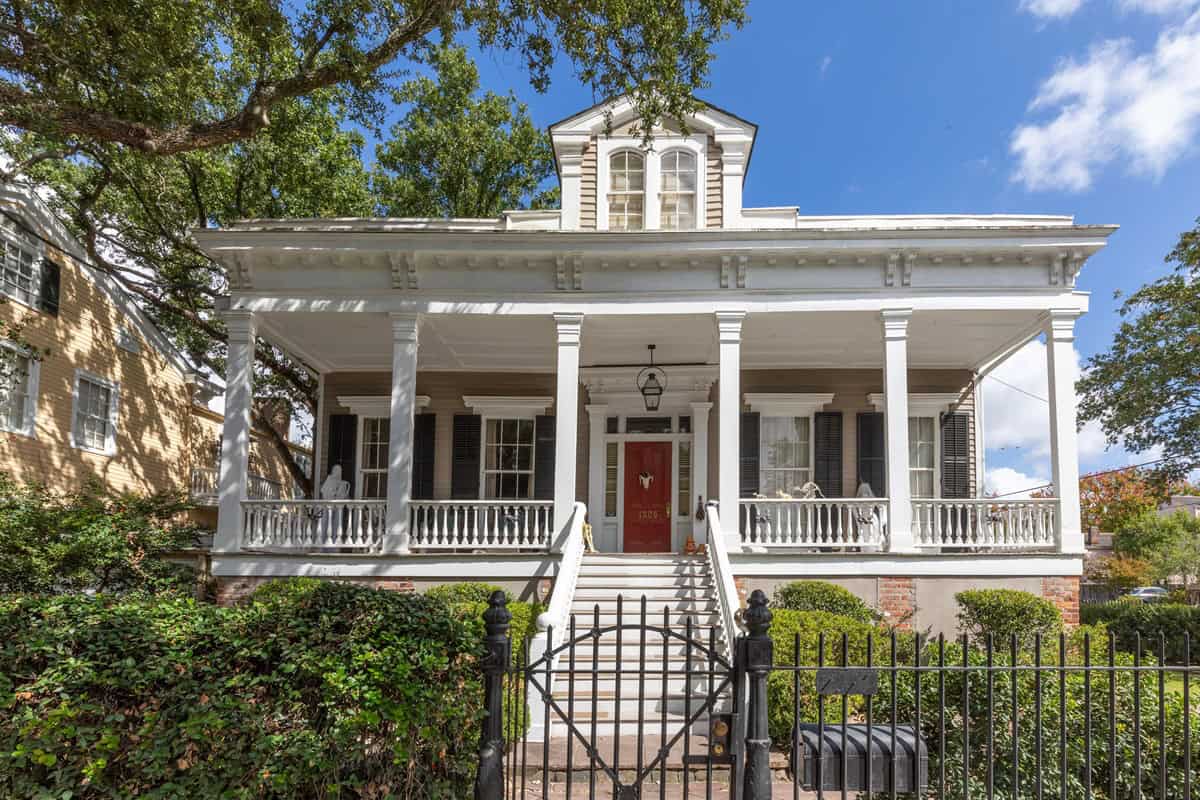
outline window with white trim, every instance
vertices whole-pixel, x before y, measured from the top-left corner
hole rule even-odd
[[[911,496],[915,498],[931,498],[936,496],[936,459],[937,455],[936,424],[935,417],[908,417],[910,487]]]
[[[7,362],[0,365],[0,429],[30,436],[34,435],[37,383],[38,361],[25,352],[13,346],[0,343],[5,352],[0,353],[0,358]]]
[[[812,479],[811,417],[796,417],[760,416],[759,493],[765,497],[775,497],[781,494],[796,495],[801,487]]]
[[[686,230],[695,228],[697,205],[696,201],[697,183],[696,158],[694,154],[683,150],[670,150],[662,156],[660,169],[661,173],[660,228],[667,230]]]
[[[611,230],[641,230],[644,226],[645,184],[645,160],[641,154],[628,150],[623,150],[610,155],[609,166],[608,224]]]
[[[75,386],[72,437],[72,445],[78,448],[111,455],[116,452],[116,431],[119,385],[77,369]]]
[[[484,445],[483,484],[484,498],[521,499],[531,498],[533,493],[535,422],[530,418],[489,418],[485,420]]]
[[[0,292],[26,305],[36,306],[40,287],[41,274],[39,248],[35,240],[16,228],[9,221],[5,220],[0,223]]]
[[[364,417],[361,421],[361,427],[358,487],[358,495],[360,499],[386,499],[387,493],[388,462],[390,431],[390,417]]]

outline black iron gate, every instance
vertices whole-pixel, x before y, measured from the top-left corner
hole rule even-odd
[[[741,798],[744,782],[746,681],[745,638],[738,640],[735,659],[714,627],[698,627],[689,617],[684,624],[671,624],[671,611],[651,612],[644,597],[636,613],[626,614],[619,599],[615,619],[602,621],[599,609],[582,622],[572,616],[565,631],[547,630],[545,652],[513,652],[507,634],[508,615],[503,594],[496,592],[485,615],[488,631],[487,699],[489,714],[483,737],[476,797],[491,800],[523,800],[527,798],[611,797],[618,800],[664,797]],[[765,670],[761,695],[765,703]]]

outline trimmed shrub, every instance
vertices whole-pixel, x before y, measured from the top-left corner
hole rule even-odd
[[[226,797],[235,798],[468,796],[473,778],[482,696],[479,664],[483,625],[434,599],[335,582],[296,581],[270,587],[243,605],[223,609],[180,598],[146,599],[81,596],[0,598],[0,797]]]
[[[801,580],[792,582],[777,588],[772,599],[772,607],[797,611],[819,611],[851,618],[863,623],[871,623],[877,620],[877,616],[867,604],[847,589],[838,585],[822,581],[810,580]]]
[[[993,636],[997,647],[1007,647],[1011,637],[1015,635],[1020,643],[1028,645],[1038,632],[1044,637],[1056,636],[1063,628],[1061,612],[1051,601],[1028,592],[1009,589],[982,589],[959,592],[954,596],[959,605],[958,620],[962,632],[981,640],[989,634]]]
[[[426,595],[449,603],[487,603],[494,592],[502,589],[502,587],[482,582],[458,582],[433,586],[425,592]],[[508,602],[511,606],[515,599],[510,592],[505,591]]]
[[[1192,664],[1200,664],[1200,608],[1176,603],[1150,603],[1116,601],[1108,603],[1081,606],[1081,621],[1092,624],[1102,624],[1111,632],[1121,650],[1132,652],[1138,647],[1138,637],[1140,633],[1142,653],[1157,659],[1160,654],[1160,635],[1164,638],[1166,662],[1174,664],[1185,663],[1184,634],[1189,633],[1193,642],[1191,658]]]

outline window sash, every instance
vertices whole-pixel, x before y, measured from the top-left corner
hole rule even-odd
[[[81,375],[78,379],[74,424],[75,428],[76,443],[79,447],[100,452],[108,452],[115,441],[115,430],[113,416],[115,408],[115,387],[101,383],[94,379]]]
[[[609,228],[616,230],[639,230],[644,227],[645,205],[645,159],[639,154],[624,149],[609,156],[609,179],[608,212]]]
[[[535,425],[534,420],[526,418],[488,418],[484,427],[483,489],[484,497],[491,499],[527,499],[532,497],[534,486],[534,471]]]
[[[776,417],[762,416],[760,420],[759,442],[759,494],[770,498],[781,494],[793,494],[802,486],[812,480],[812,426],[811,417]]]
[[[931,498],[937,496],[936,473],[937,456],[936,421],[934,417],[908,417],[910,491],[913,498]]]
[[[362,432],[360,448],[358,492],[361,499],[387,499],[387,478],[389,463],[390,417],[368,417],[362,419]]]
[[[663,155],[660,168],[661,172],[660,226],[663,230],[677,230],[696,228],[697,210],[696,196],[697,186],[696,158],[690,153],[676,150]]]
[[[36,304],[39,289],[40,265],[36,251],[21,245],[13,233],[8,228],[0,228],[0,292],[24,304],[32,306]]]
[[[8,354],[0,354],[0,357],[8,357],[12,359],[9,372],[0,383],[0,428],[11,431],[26,431],[30,416],[32,359],[27,355],[10,351]]]

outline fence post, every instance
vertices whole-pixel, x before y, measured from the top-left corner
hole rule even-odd
[[[742,800],[771,800],[770,746],[767,701],[767,677],[773,662],[773,644],[768,633],[772,615],[767,605],[767,598],[762,590],[755,590],[750,596],[744,618],[749,634],[741,637],[739,657],[748,680],[746,737],[745,742],[746,757]]]
[[[482,665],[484,673],[485,689],[484,700],[487,712],[482,725],[477,773],[474,792],[475,800],[502,800],[504,787],[503,763],[504,749],[503,724],[503,679],[510,666],[511,644],[508,633],[512,616],[507,607],[507,597],[503,591],[497,590],[490,596],[488,609],[483,614],[486,631],[485,646],[486,650]]]

